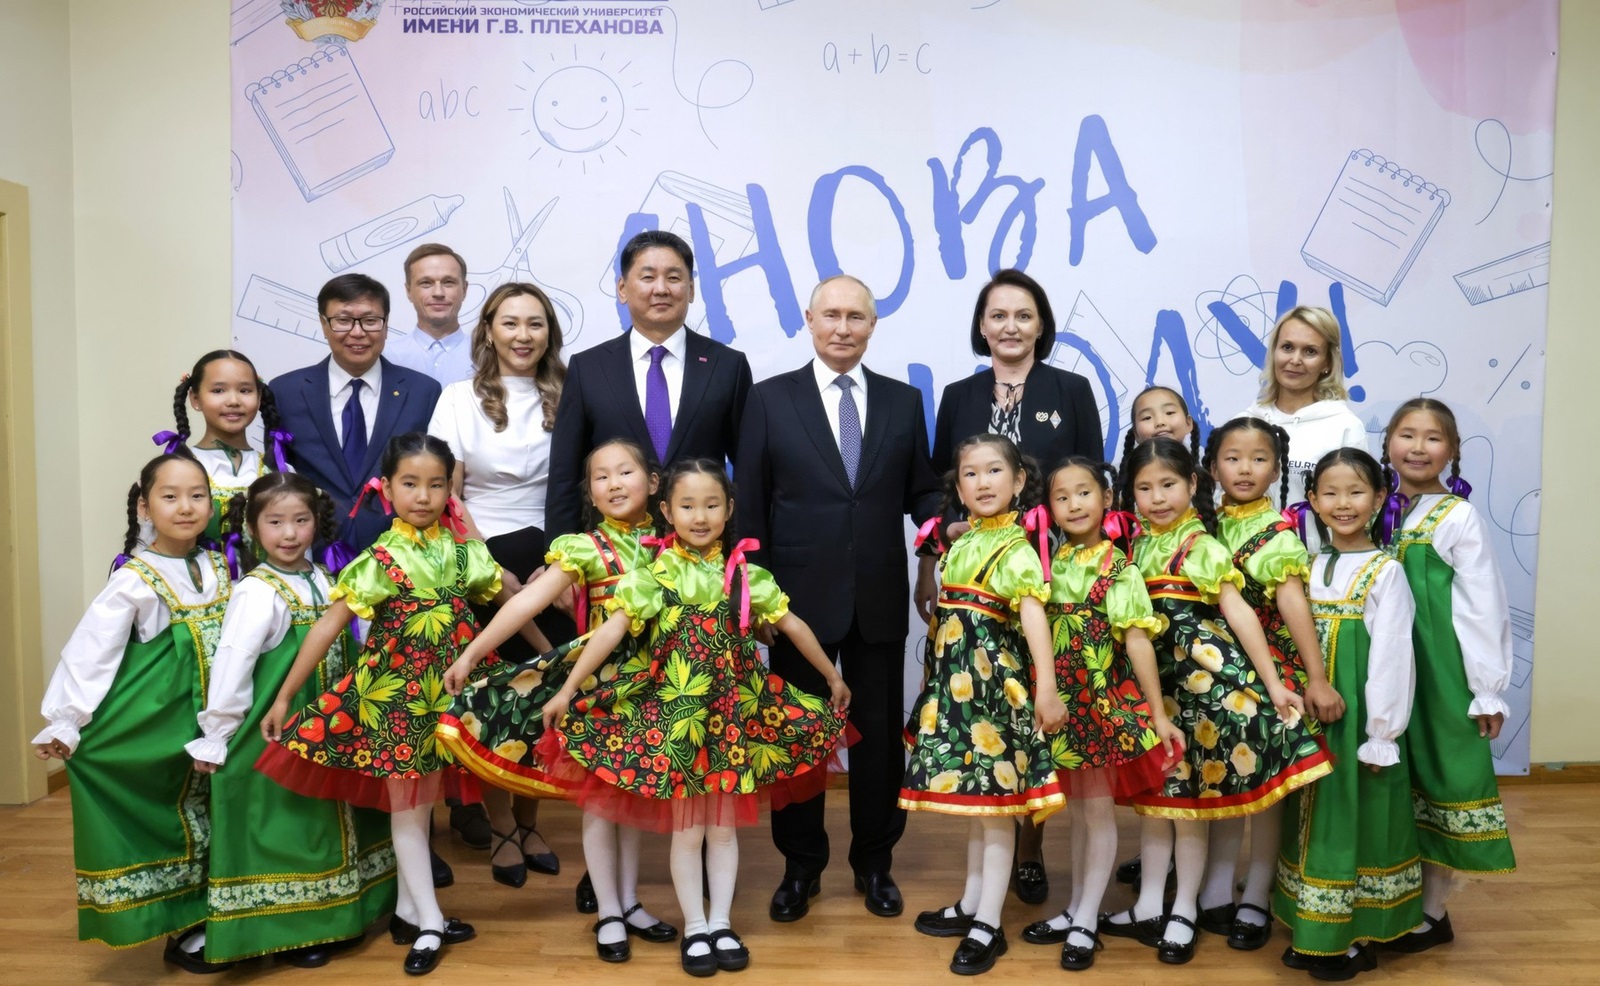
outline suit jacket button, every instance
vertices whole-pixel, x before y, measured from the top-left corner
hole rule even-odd
[[[853,508],[859,506],[859,499],[852,499],[851,504]]]

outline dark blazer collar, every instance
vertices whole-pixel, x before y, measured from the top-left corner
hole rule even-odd
[[[685,363],[677,413],[674,417],[667,455],[669,461],[675,457],[702,404],[702,399],[715,372],[719,358],[708,338],[685,327]]]
[[[830,473],[843,489],[850,491],[851,487],[833,431],[830,426],[812,365],[808,363],[787,375],[792,398],[805,431],[815,447],[822,462],[826,464]],[[862,474],[858,463],[858,481]],[[872,414],[869,407],[869,423]]]
[[[341,453],[341,446],[333,419],[329,391],[330,380],[329,371],[332,361],[331,355],[312,367],[301,378],[301,399],[316,427],[323,446],[328,451],[327,462],[336,463],[333,467],[347,476],[354,486],[353,477],[348,477],[348,468]],[[312,436],[305,436],[308,445]]]

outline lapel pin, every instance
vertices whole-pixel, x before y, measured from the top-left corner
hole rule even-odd
[[[1050,419],[1049,418],[1046,411],[1038,411],[1036,414],[1036,420],[1042,423]]]
[[[394,390],[393,392],[392,390],[392,396],[396,397],[400,396],[400,392],[398,390]]]
[[[1049,420],[1053,428],[1058,428],[1062,419],[1058,411],[1051,413]]]
[[[704,363],[708,362],[707,357],[702,356],[698,358],[698,362]]]

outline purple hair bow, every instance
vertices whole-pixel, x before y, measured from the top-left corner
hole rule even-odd
[[[1456,476],[1448,480],[1447,487],[1452,494],[1464,499],[1469,499],[1472,491],[1472,486],[1462,477]]]
[[[267,443],[270,454],[278,472],[285,472],[289,471],[285,455],[284,448],[295,439],[291,432],[280,430],[270,430],[268,434],[268,439]]]
[[[173,454],[185,444],[185,436],[170,430],[164,430],[152,435],[153,444],[164,446],[164,454]]]
[[[1289,505],[1282,511],[1282,515],[1285,520],[1295,526],[1299,537],[1303,543],[1307,542],[1307,516],[1311,511],[1311,507],[1308,501],[1303,500]]]
[[[355,558],[357,553],[350,545],[343,541],[337,539],[320,548],[319,559],[320,563],[325,567],[331,576],[335,576]]]
[[[1398,529],[1411,502],[1409,498],[1395,489],[1388,494],[1379,516],[1377,532],[1377,542],[1385,546],[1391,542],[1394,534]]]

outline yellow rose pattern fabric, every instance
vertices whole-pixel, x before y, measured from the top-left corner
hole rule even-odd
[[[1025,596],[1048,600],[1039,559],[1012,515],[976,522],[972,530],[957,540],[941,565],[943,586],[927,647],[927,681],[917,699],[906,734],[910,757],[898,802],[903,808],[966,815],[1030,815],[1039,820],[1060,809],[1066,802],[1050,756],[1050,738],[1034,727],[1031,663],[1015,616]]]
[[[1226,549],[1208,534],[1192,510],[1167,530],[1149,530],[1134,541],[1134,561],[1144,578],[1153,609],[1164,629],[1154,641],[1169,713],[1187,738],[1185,755],[1159,792],[1139,796],[1134,803],[1138,813],[1174,818],[1201,819],[1237,817],[1262,811],[1294,790],[1329,773],[1333,766],[1325,745],[1298,714],[1291,721],[1278,717],[1254,668],[1214,605],[1222,584],[1241,581]]]
[[[546,554],[546,563],[566,570],[586,594],[590,632],[530,661],[484,667],[470,680],[440,721],[438,735],[460,763],[485,781],[526,797],[568,796],[571,790],[547,774],[534,752],[544,733],[542,715],[545,704],[564,686],[586,640],[606,620],[606,606],[626,572],[651,566],[655,550],[640,541],[654,529],[625,527],[608,520],[593,531],[557,537]],[[579,686],[586,692],[649,668],[650,657],[641,637],[627,637],[595,674]]]

